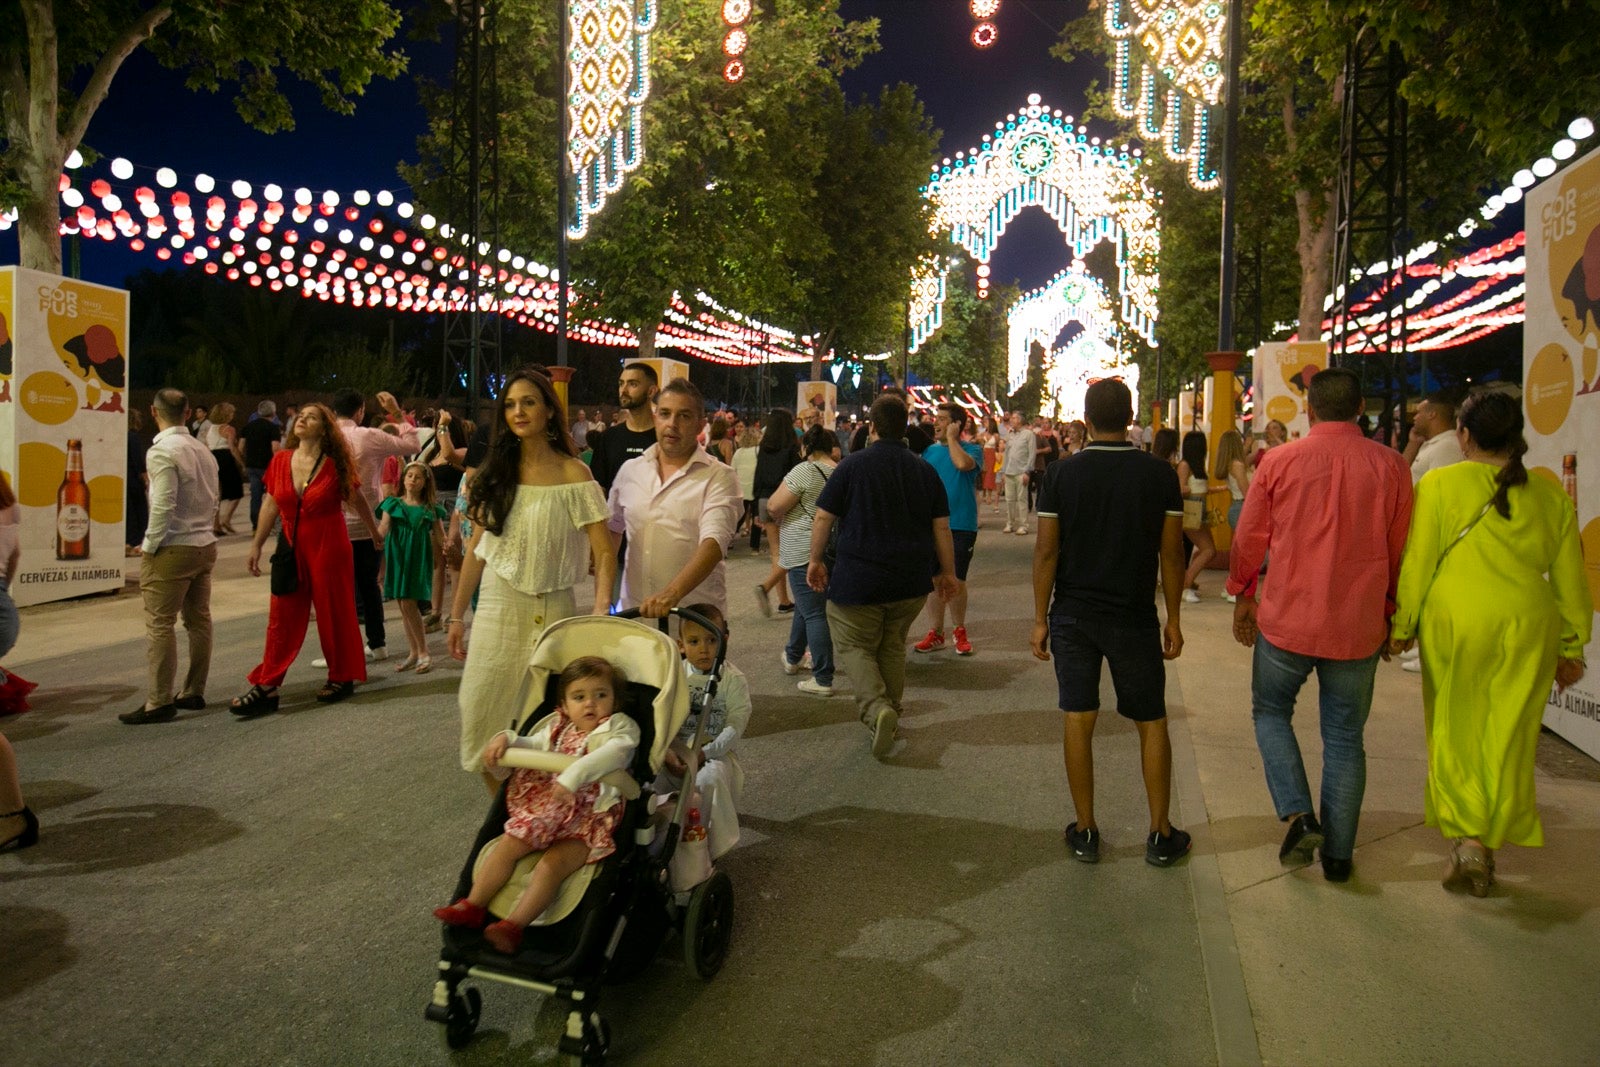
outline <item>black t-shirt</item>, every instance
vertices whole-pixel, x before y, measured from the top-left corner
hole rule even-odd
[[[764,449],[758,451],[753,483],[754,499],[760,500],[771,496],[781,484],[784,478],[800,460],[798,450],[769,451]]]
[[[244,455],[244,464],[246,468],[264,470],[269,466],[273,452],[273,445],[279,441],[282,432],[277,423],[269,419],[259,417],[249,421],[239,435],[242,442]]]
[[[1182,516],[1183,500],[1173,467],[1125,442],[1096,441],[1074,455],[1047,467],[1037,505],[1039,516],[1058,519],[1061,540],[1052,613],[1079,619],[1145,624],[1159,620],[1154,600],[1163,530],[1168,515]]]
[[[933,467],[916,456],[901,442],[880,440],[844,458],[827,479],[816,506],[839,517],[838,557],[826,591],[828,599],[842,605],[882,604],[926,595],[931,590],[936,561],[933,521],[949,516],[949,506],[943,483]]]
[[[654,427],[642,432],[633,430],[625,423],[606,429],[597,441],[592,430],[587,441],[593,449],[590,467],[603,492],[608,496],[618,471],[624,463],[642,454],[657,441]]]

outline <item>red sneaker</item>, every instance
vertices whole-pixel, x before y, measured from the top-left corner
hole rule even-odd
[[[913,650],[918,653],[930,653],[944,648],[945,640],[941,631],[937,629],[930,629],[925,638],[913,645]]]
[[[484,931],[484,939],[499,952],[508,955],[513,955],[519,950],[524,934],[524,928],[508,920],[500,920],[488,926]]]
[[[973,654],[973,647],[968,638],[966,628],[957,626],[953,631],[952,637],[956,654],[962,656],[967,656]]]
[[[452,904],[434,909],[433,914],[438,920],[447,925],[470,928],[482,926],[488,915],[486,908],[472,903],[468,898],[462,898]]]

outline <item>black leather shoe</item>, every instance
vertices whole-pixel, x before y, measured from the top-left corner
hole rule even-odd
[[[174,702],[174,706],[181,710],[195,711],[202,710],[206,707],[206,702],[203,696],[193,695],[178,697]]]
[[[137,725],[150,724],[170,721],[177,717],[177,707],[173,704],[168,704],[152,709],[147,709],[142,705],[133,711],[121,714],[117,717],[123,724]]]
[[[1308,813],[1298,816],[1292,820],[1280,850],[1280,862],[1286,865],[1304,866],[1313,862],[1316,850],[1324,843],[1324,833],[1314,816]]]
[[[1338,883],[1346,883],[1352,875],[1353,863],[1352,859],[1339,859],[1324,856],[1321,861],[1326,881]]]

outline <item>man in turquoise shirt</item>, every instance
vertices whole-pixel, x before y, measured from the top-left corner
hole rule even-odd
[[[957,655],[971,655],[973,650],[966,631],[967,575],[975,544],[977,529],[977,489],[982,450],[977,443],[961,440],[967,424],[967,412],[959,404],[945,403],[937,407],[934,425],[936,442],[922,453],[922,459],[930,464],[938,474],[945,488],[950,508],[950,528],[954,549],[957,591],[948,604],[953,625],[952,641]],[[931,627],[926,636],[912,647],[916,653],[932,653],[945,647],[944,627],[947,603],[936,594],[930,594],[927,605]]]

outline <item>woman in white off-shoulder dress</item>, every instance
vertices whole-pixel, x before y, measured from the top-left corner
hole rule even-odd
[[[594,614],[608,613],[616,559],[606,524],[609,513],[603,495],[589,470],[577,456],[562,403],[549,379],[535,368],[523,368],[511,374],[502,393],[502,416],[485,461],[475,475],[468,493],[468,514],[476,531],[468,545],[447,628],[451,655],[466,662],[458,697],[462,722],[460,750],[462,769],[480,772],[493,793],[501,783],[486,773],[480,756],[490,737],[514,725],[518,696],[533,646],[547,625],[578,613],[573,589],[595,559]],[[464,617],[476,589],[478,597],[470,638],[466,639]]]

